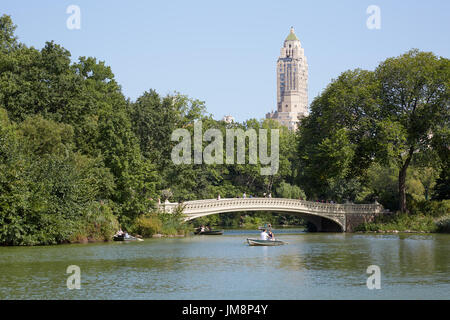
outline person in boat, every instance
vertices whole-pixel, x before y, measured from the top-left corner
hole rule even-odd
[[[263,240],[268,240],[268,235],[265,228],[264,230],[263,228],[263,230],[260,235],[260,239]]]
[[[123,236],[124,234],[124,233],[120,227],[118,232],[117,230],[116,236]]]
[[[270,229],[268,232],[268,240],[270,240],[274,241],[275,239],[275,237],[272,231]]]

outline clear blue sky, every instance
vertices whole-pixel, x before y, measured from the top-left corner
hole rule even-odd
[[[276,61],[285,38],[293,25],[305,51],[309,65],[309,101],[319,94],[331,80],[346,70],[356,68],[374,69],[378,63],[388,57],[397,56],[415,47],[448,58],[450,54],[450,1],[442,0],[412,1],[394,0],[289,1],[233,1],[174,1],[48,0],[43,1],[1,0],[0,14],[10,14],[18,28],[16,32],[21,42],[41,49],[46,41],[52,40],[70,50],[74,60],[81,56],[93,56],[104,61],[111,67],[126,96],[134,100],[146,90],[153,88],[163,95],[177,91],[206,102],[207,110],[217,119],[229,113],[241,122],[249,118],[261,118],[276,105]],[[381,30],[368,30],[366,8],[372,4],[381,7]],[[73,4],[81,8],[81,30],[68,30],[66,8]]]

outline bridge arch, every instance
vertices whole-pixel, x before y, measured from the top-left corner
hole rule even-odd
[[[300,216],[302,218],[313,225],[315,230],[313,231],[343,232],[345,230],[345,226],[342,220],[335,218],[331,218],[327,216],[319,214],[314,214],[306,212],[302,210],[297,211],[292,209],[278,208],[268,208],[263,210],[261,209],[249,208],[245,210],[235,207],[237,208],[233,208],[225,209],[219,211],[213,210],[215,211],[204,212],[197,214],[192,214],[186,217],[185,221],[190,221],[198,218],[207,216],[211,215],[227,213],[250,212],[264,212],[283,213]]]
[[[209,215],[232,212],[250,212],[258,211],[281,212],[292,214],[297,214],[303,216],[305,220],[310,221],[317,227],[318,231],[351,231],[359,224],[364,222],[373,221],[374,217],[381,213],[385,212],[384,208],[378,203],[372,204],[339,204],[323,203],[292,199],[276,198],[229,198],[227,199],[212,199],[189,201],[181,203],[171,203],[167,201],[159,205],[159,209],[169,213],[174,211],[176,207],[182,206],[186,221]]]

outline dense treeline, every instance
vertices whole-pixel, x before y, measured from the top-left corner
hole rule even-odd
[[[111,230],[116,229],[118,222],[129,225],[137,215],[148,210],[151,196],[155,197],[158,178],[155,167],[141,154],[138,141],[132,130],[132,124],[127,110],[128,105],[109,67],[93,58],[81,57],[77,63],[71,63],[69,51],[49,41],[41,51],[18,42],[14,34],[15,27],[8,16],[3,16],[0,21],[0,104],[1,112],[0,177],[1,243],[12,244],[54,243],[71,240],[75,237],[110,237]],[[94,225],[86,227],[86,220]]]
[[[41,51],[20,43],[14,33],[15,27],[9,16],[3,15],[0,21],[0,243],[16,245],[31,244],[47,244],[90,239],[109,239],[119,225],[128,230],[141,230],[143,226],[154,220],[159,232],[173,233],[183,229],[177,219],[173,221],[167,217],[146,215],[154,210],[158,198],[164,198],[164,191],[170,193],[173,201],[215,197],[220,194],[224,197],[234,197],[245,192],[249,194],[272,190],[272,186],[285,181],[292,182],[293,135],[286,130],[282,140],[288,151],[282,157],[280,173],[275,177],[259,176],[259,166],[245,165],[233,166],[183,165],[177,166],[172,163],[170,153],[175,143],[171,141],[171,134],[177,128],[193,129],[195,120],[203,120],[203,131],[209,127],[226,128],[226,123],[212,119],[206,112],[204,103],[177,93],[162,97],[151,89],[133,102],[126,99],[110,68],[103,62],[90,57],[82,57],[72,63],[69,51],[52,42],[47,42]],[[244,129],[275,125],[251,120],[244,124],[234,124]]]
[[[373,71],[356,69],[344,72],[325,89],[312,103],[310,116],[303,120],[297,136],[298,171],[297,182],[310,197],[333,198],[339,201],[346,199],[356,202],[367,202],[378,201],[392,211],[398,210],[400,214],[380,219],[380,223],[365,227],[371,229],[378,229],[389,223],[389,228],[412,229],[430,231],[442,230],[450,226],[449,176],[450,160],[450,111],[449,106],[450,64],[448,59],[426,52],[412,50],[398,57],[386,59]]]
[[[49,244],[74,241],[109,239],[118,227],[143,234],[185,232],[187,227],[181,223],[181,214],[167,216],[155,210],[157,199],[177,201],[222,197],[259,196],[270,193],[275,197],[298,198],[313,200],[372,202],[377,200],[390,209],[406,211],[410,207],[425,210],[429,199],[449,199],[449,111],[448,107],[449,69],[448,59],[413,50],[401,57],[386,60],[374,72],[359,70],[345,72],[328,86],[312,103],[310,116],[302,120],[301,129],[293,133],[271,120],[259,121],[252,119],[242,123],[228,123],[211,119],[203,102],[178,93],[162,96],[153,90],[146,91],[134,102],[124,96],[110,67],[92,57],[81,57],[73,63],[67,50],[52,42],[47,42],[41,50],[20,43],[14,33],[15,27],[9,16],[0,17],[0,243],[10,245]],[[172,148],[177,143],[170,140],[174,129],[183,128],[193,133],[194,123],[202,119],[203,131],[209,128],[219,129],[225,137],[225,129],[280,129],[280,150],[279,171],[274,175],[260,175],[261,165],[244,164],[230,165],[187,164],[175,165],[171,159]],[[253,226],[261,223],[284,224],[301,223],[296,217],[263,213],[251,215],[243,213],[217,215],[199,219],[196,223],[236,226]],[[429,210],[442,210],[438,204]]]

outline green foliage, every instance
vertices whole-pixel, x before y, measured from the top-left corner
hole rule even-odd
[[[157,165],[159,169],[171,164],[170,157],[171,151],[174,144],[171,140],[171,136],[173,131],[178,128],[184,128],[193,124],[193,121],[203,118],[205,110],[204,102],[192,99],[178,93],[161,98],[159,94],[153,90],[149,90],[137,99],[135,103],[129,104],[128,109],[134,132],[139,141],[140,147],[143,155]]]
[[[379,82],[380,112],[378,121],[385,133],[389,127],[389,134],[381,134],[377,136],[378,142],[377,147],[379,160],[384,162],[391,161],[396,163],[399,170],[399,204],[401,212],[406,212],[406,172],[412,160],[419,157],[430,163],[430,158],[438,155],[435,149],[428,147],[433,144],[439,144],[434,137],[433,133],[449,127],[449,116],[450,112],[448,107],[449,93],[448,81],[450,77],[450,60],[443,58],[439,58],[430,52],[421,52],[417,50],[412,50],[398,57],[387,59],[379,65],[375,72],[377,78]]]
[[[445,164],[444,164],[440,174],[438,178],[436,179],[432,194],[432,198],[437,200],[450,199],[450,161]]]
[[[437,226],[434,220],[431,216],[421,215],[411,215],[403,213],[399,213],[391,217],[386,217],[386,216],[376,220],[374,223],[367,223],[360,226],[355,231],[382,231],[386,232],[395,230],[400,232],[405,231],[410,231],[437,232]]]
[[[297,157],[296,161],[298,169],[297,181],[311,199],[332,199],[336,201],[342,201],[346,199],[355,200],[355,190],[364,174],[371,164],[374,150],[373,143],[370,138],[374,135],[375,127],[375,119],[377,99],[376,92],[377,83],[372,71],[358,70],[344,72],[338,79],[333,81],[312,103],[310,116],[302,120],[302,124],[299,128],[297,138]]]
[[[298,186],[294,185],[290,185],[290,184],[283,181],[277,189],[277,195],[282,198],[295,199],[300,199],[306,200],[306,196],[303,190],[301,190]]]
[[[81,220],[90,225],[93,216],[101,216],[99,210],[95,210],[95,205],[102,197],[107,194],[112,184],[112,177],[106,168],[96,159],[91,159],[72,150],[71,126],[56,123],[50,120],[46,120],[38,116],[28,118],[17,127],[7,120],[3,109],[1,113],[2,130],[0,132],[1,149],[0,166],[0,217],[0,242],[4,244],[20,245],[35,244],[53,244],[67,241],[76,233],[80,233]]]
[[[189,226],[184,222],[184,213],[183,215],[184,206],[181,204],[176,207],[172,213],[159,212],[158,215],[159,218],[162,222],[162,233],[167,235],[180,234],[185,234],[189,230]]]
[[[442,217],[450,215],[450,200],[434,201],[430,201],[422,200],[418,201],[414,199],[410,199],[409,204],[411,208],[411,214],[421,214],[433,217]]]
[[[159,219],[158,215],[154,214],[150,214],[152,215],[144,215],[140,217],[137,218],[134,225],[132,229],[133,231],[134,232],[144,237],[150,237],[155,234],[162,233],[163,224],[162,223],[161,219]]]
[[[130,228],[131,231],[140,235],[144,237],[150,237],[155,234],[161,234],[170,236],[175,235],[183,235],[187,234],[190,230],[190,226],[184,222],[183,207],[179,206],[175,208],[174,213],[167,213],[163,211],[154,211],[148,214],[144,214],[136,218],[133,224]]]
[[[195,227],[198,227],[202,225],[207,226],[219,226],[226,225],[223,221],[224,216],[222,215],[211,215],[209,216],[204,216],[196,219],[192,222]],[[236,226],[238,225],[237,223]]]
[[[398,210],[398,196],[397,187],[398,169],[394,167],[388,167],[382,166],[375,162],[368,170],[366,176],[366,182],[355,200],[358,202],[364,203],[377,201],[385,207],[395,211]]]
[[[371,223],[365,223],[357,228],[358,231],[409,231],[432,232],[450,232],[448,228],[450,216],[450,200],[438,201],[425,201],[427,200],[416,201],[411,197],[409,200],[408,205],[410,209],[410,214],[398,212],[391,215],[384,215],[377,218],[375,222]]]
[[[2,16],[0,21],[0,99],[2,128],[0,133],[2,194],[3,204],[0,209],[3,221],[8,225],[2,225],[0,242],[7,244],[57,243],[66,241],[76,234],[81,237],[90,232],[82,229],[80,221],[89,224],[87,217],[100,200],[107,204],[117,219],[126,225],[132,222],[136,216],[149,211],[152,206],[152,200],[156,195],[156,185],[159,178],[153,164],[142,156],[138,140],[134,134],[125,99],[109,67],[93,58],[80,57],[78,62],[71,64],[69,51],[52,42],[47,42],[41,51],[18,44],[13,33],[15,28],[8,16]]]
[[[255,216],[245,215],[244,217],[243,215],[243,220],[241,224],[241,227],[246,228],[251,228],[253,229],[258,227],[259,226],[264,225],[264,223],[265,223],[261,217]]]
[[[155,234],[161,234],[170,236],[175,235],[184,235],[191,231],[190,226],[184,222],[183,207],[179,206],[175,208],[174,213],[166,213],[163,211],[153,211],[152,213],[143,215],[136,218],[131,228],[132,232],[134,232],[145,237],[150,237]]]
[[[265,224],[270,224],[273,226],[299,226],[303,227],[305,225],[305,221],[298,216],[291,214],[268,212],[237,212],[235,213],[224,213],[217,215],[211,215],[198,218],[192,221],[193,227],[198,227],[202,225],[217,226],[231,228],[241,228],[254,229]]]
[[[442,233],[450,233],[450,217],[445,217],[445,218],[438,220],[436,223],[437,230],[435,231]]]
[[[13,23],[11,17],[5,14],[0,17],[0,51],[8,52],[18,45],[17,40],[17,36],[15,36],[14,32],[16,28],[16,27]]]
[[[414,49],[399,57],[387,59],[372,72],[359,69],[342,73],[312,102],[310,115],[304,118],[297,133],[292,132],[275,121],[251,119],[243,123],[227,123],[215,120],[206,114],[204,102],[176,93],[163,97],[153,90],[146,91],[135,101],[126,100],[109,65],[92,57],[81,57],[72,64],[70,52],[54,42],[47,42],[41,50],[19,43],[14,33],[15,26],[9,16],[3,15],[0,19],[0,244],[13,245],[49,244],[65,242],[109,239],[118,225],[148,236],[156,232],[165,234],[186,233],[190,227],[184,221],[181,207],[172,215],[154,211],[156,199],[181,201],[222,197],[261,196],[270,193],[278,197],[343,201],[372,202],[377,200],[389,209],[405,211],[406,199],[414,216],[424,215],[428,219],[441,218],[448,209],[446,202],[428,202],[430,198],[442,200],[449,198],[449,95],[450,60]],[[261,175],[262,164],[249,164],[250,141],[245,141],[245,164],[226,164],[224,151],[224,165],[192,164],[175,165],[171,160],[171,151],[176,142],[171,141],[171,133],[178,128],[187,129],[193,136],[194,122],[202,119],[203,133],[210,128],[218,129],[225,139],[227,129],[253,130],[279,130],[279,167],[276,175]],[[253,226],[265,223],[290,225],[303,222],[300,218],[290,215],[260,212],[256,213],[230,213],[205,217],[192,223],[228,226]],[[408,224],[407,219],[401,216],[398,223]],[[203,141],[203,148],[210,143]]]
[[[72,234],[69,240],[72,242],[101,241],[106,241],[110,240],[119,228],[119,224],[116,217],[115,217],[111,208],[106,203],[93,203],[90,209],[83,219],[80,220],[78,231]]]
[[[363,198],[360,193],[370,185],[369,172],[374,163],[378,163],[385,167],[393,166],[397,168],[397,181],[398,207],[402,212],[406,212],[406,193],[419,198],[424,194],[427,199],[433,187],[435,172],[429,172],[421,177],[411,176],[407,179],[407,171],[414,162],[417,167],[432,168],[448,168],[448,140],[450,112],[448,107],[449,93],[450,64],[448,59],[437,57],[431,53],[412,50],[400,56],[387,59],[381,63],[374,72],[361,70],[347,71],[343,73],[327,87],[325,91],[312,102],[310,116],[303,120],[298,133],[298,168],[297,181],[310,197],[335,197],[338,201],[343,199],[339,194],[354,200]],[[439,189],[443,190],[443,183],[438,183]],[[335,186],[341,186],[341,191],[337,190]],[[388,202],[385,196],[378,194]]]

